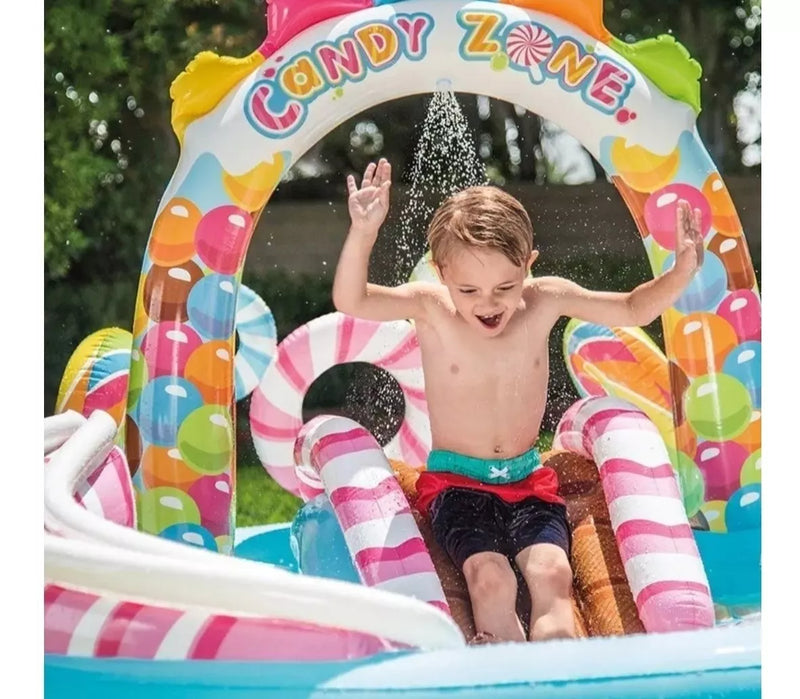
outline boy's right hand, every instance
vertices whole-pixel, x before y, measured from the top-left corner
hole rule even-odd
[[[361,235],[376,236],[379,229],[386,217],[389,209],[389,191],[391,184],[391,166],[387,160],[382,158],[377,165],[370,163],[365,170],[360,189],[356,184],[355,178],[351,175],[347,176],[348,198],[348,206],[351,219],[351,230]]]
[[[704,240],[702,234],[702,217],[700,208],[692,209],[686,200],[678,200],[677,211],[676,234],[676,248],[675,267],[682,272],[690,279],[697,273],[702,266],[704,258]]]

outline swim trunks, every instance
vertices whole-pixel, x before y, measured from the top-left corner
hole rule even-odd
[[[433,450],[429,455],[427,465],[427,472],[450,472],[471,478],[483,483],[500,484],[506,484],[522,480],[537,468],[541,467],[541,459],[537,449],[531,449],[520,456],[504,459],[485,459],[468,456],[451,451],[439,450]]]
[[[465,561],[475,553],[495,552],[506,556],[512,563],[520,552],[531,545],[547,543],[563,548],[569,560],[571,545],[571,535],[564,504],[550,503],[535,497],[530,497],[515,503],[509,503],[492,493],[460,488],[449,488],[438,495],[431,506],[431,520],[434,537],[461,571]]]
[[[432,501],[444,490],[451,487],[467,488],[492,493],[507,502],[518,502],[532,496],[551,503],[560,504],[564,502],[558,495],[558,480],[554,469],[542,465],[540,456],[534,448],[524,454],[508,459],[481,459],[467,456],[448,451],[435,450],[430,453],[426,469],[421,473],[416,483],[417,496],[415,507],[423,513],[427,513]]]

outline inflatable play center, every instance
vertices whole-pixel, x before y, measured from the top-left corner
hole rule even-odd
[[[49,697],[180,699],[340,697],[760,697],[761,321],[759,292],[742,227],[731,197],[696,131],[702,68],[671,35],[627,44],[604,28],[602,0],[273,0],[267,5],[268,35],[256,51],[241,59],[201,52],[172,83],[172,121],[181,155],[155,215],[143,258],[131,329],[105,328],[86,338],[68,361],[53,416],[45,418],[45,688]],[[700,209],[706,250],[702,268],[679,300],[663,315],[664,351],[639,328],[606,328],[572,320],[563,337],[563,357],[580,398],[564,413],[544,462],[557,471],[572,530],[573,606],[578,638],[534,643],[469,645],[475,630],[464,579],[433,540],[429,522],[415,509],[417,477],[424,468],[431,441],[419,347],[411,322],[369,322],[336,313],[314,319],[278,342],[268,302],[240,283],[254,224],[285,173],[306,151],[340,123],[384,101],[443,89],[517,103],[566,129],[602,163],[636,221],[654,275],[673,264],[677,201]],[[406,409],[398,432],[384,446],[351,418],[323,415],[303,424],[302,405],[307,388],[331,366],[364,361],[388,371],[402,390]],[[304,502],[292,522],[236,529],[235,402],[249,396],[251,436],[265,473]],[[413,274],[430,274],[424,257]],[[520,594],[520,619],[531,611]]]

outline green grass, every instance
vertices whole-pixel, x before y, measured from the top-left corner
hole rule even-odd
[[[237,526],[248,526],[291,521],[302,504],[301,500],[282,489],[267,473],[265,469],[259,465],[239,467],[237,471],[237,479],[236,494],[237,505],[236,522]]]
[[[554,437],[554,433],[546,430],[542,430],[535,446],[540,453],[543,453],[552,449],[552,444]]]
[[[298,510],[302,505],[302,501],[284,490],[270,477],[262,466],[240,466],[237,471],[237,482],[236,491],[237,507],[236,522],[237,526],[250,526],[273,523],[289,522],[294,518]],[[542,431],[536,447],[542,452],[549,450],[552,443],[553,433]]]

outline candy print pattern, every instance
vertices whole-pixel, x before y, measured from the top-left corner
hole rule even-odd
[[[676,476],[657,428],[642,412],[627,402],[611,397],[590,397],[579,400],[565,413],[556,431],[554,447],[570,450],[593,460],[597,465],[613,528],[630,587],[642,622],[647,632],[663,632],[713,627],[715,618],[708,580],[683,504]]]
[[[74,656],[131,658],[161,660],[294,661],[330,661],[365,657],[401,647],[367,634],[279,619],[230,616],[140,603],[48,583],[44,589],[44,631],[45,653]]]
[[[523,23],[509,31],[506,44],[509,57],[513,62],[528,67],[542,62],[551,54],[553,46],[553,40],[549,33],[542,26],[529,23]]]
[[[657,154],[616,135],[601,139],[600,159],[631,210],[641,233],[654,275],[662,273],[674,264],[676,210],[680,198],[701,211],[701,228],[706,248],[703,264],[676,303],[663,316],[665,347],[672,385],[671,408],[675,437],[673,464],[679,471],[694,515],[698,509],[717,534],[748,524],[760,527],[760,473],[743,473],[743,462],[749,458],[760,459],[761,437],[761,304],[754,271],[742,226],[729,192],[696,133],[683,130],[673,151]]]
[[[243,284],[239,288],[235,320],[239,343],[239,347],[234,358],[235,380],[235,400],[239,401],[251,394],[263,377],[277,350],[277,336],[275,320],[270,309],[256,292]]]
[[[309,422],[300,432],[295,451],[298,461],[317,473],[335,512],[356,569],[365,585],[420,599],[448,613],[449,609],[438,576],[402,489],[380,445],[367,430],[349,418],[322,416]]]
[[[141,514],[139,525],[143,531],[230,554],[233,521],[231,489],[234,453],[234,332],[237,298],[245,255],[254,227],[254,215],[227,195],[222,180],[230,174],[217,167],[218,187],[193,188],[190,197],[178,194],[165,203],[155,221],[147,247],[137,299],[127,404],[128,420],[126,428],[138,437],[128,443]],[[270,345],[260,337],[261,331],[248,327],[239,365],[243,387],[262,366]],[[181,478],[171,483],[167,468],[160,470],[157,487],[140,469],[140,455],[147,455],[151,465],[155,454],[170,454],[169,459],[159,457],[155,463],[179,463]],[[199,157],[185,177],[189,183],[205,166]],[[187,492],[196,480],[213,475],[214,484]],[[228,514],[220,519],[220,504],[228,506]],[[186,470],[193,472],[197,478],[184,478]],[[180,509],[170,508],[170,503],[180,503]],[[203,192],[216,192],[210,199]]]
[[[528,22],[511,26],[506,39],[506,50],[511,64],[518,66],[522,69],[528,71],[532,84],[542,84],[545,79],[540,64],[546,60],[551,54],[553,49],[553,38],[549,31],[537,24]]]
[[[411,323],[404,321],[383,323],[359,319],[337,312],[320,317],[295,330],[280,343],[275,361],[271,364],[257,389],[253,392],[250,413],[250,425],[255,447],[262,464],[270,475],[286,490],[307,500],[323,492],[322,484],[314,477],[295,467],[294,454],[295,442],[302,427],[302,403],[306,392],[315,379],[333,366],[350,362],[367,362],[386,370],[398,381],[405,399],[405,415],[400,430],[384,448],[387,457],[400,460],[413,466],[424,464],[430,449],[431,440],[418,339]]]

